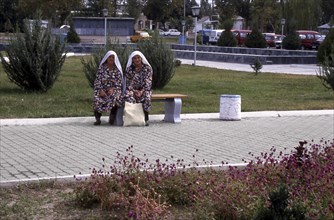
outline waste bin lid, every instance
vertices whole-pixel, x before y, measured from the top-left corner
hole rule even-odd
[[[240,95],[224,94],[222,95],[221,96],[221,97],[228,98],[240,98]]]

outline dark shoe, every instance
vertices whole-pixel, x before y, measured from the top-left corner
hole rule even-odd
[[[102,115],[102,114],[96,111],[94,111],[94,115],[96,120],[96,122],[94,122],[94,125],[100,125],[101,124],[101,120],[100,119]]]
[[[149,113],[146,111],[144,111],[145,119],[146,123],[149,119]]]
[[[145,121],[145,126],[149,126],[149,122],[147,121]]]
[[[97,119],[95,123],[94,121],[94,125],[100,125],[101,124],[101,120],[99,119],[98,121]]]

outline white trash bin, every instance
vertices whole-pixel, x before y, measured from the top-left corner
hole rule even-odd
[[[220,119],[223,120],[230,120],[232,121],[237,120],[241,120],[241,96],[239,95],[231,95],[225,94],[227,95],[221,95],[220,98]]]

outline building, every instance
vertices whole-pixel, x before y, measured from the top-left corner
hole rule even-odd
[[[112,36],[129,36],[134,34],[134,28],[135,22],[134,18],[120,17],[73,17],[73,23],[75,28],[76,34],[84,36],[105,36],[105,21],[107,29],[107,35]]]

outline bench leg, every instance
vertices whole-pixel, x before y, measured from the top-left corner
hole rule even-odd
[[[172,99],[166,99],[165,102],[165,114],[164,121],[167,122],[176,123],[180,123],[181,121],[180,114],[181,112],[182,102],[181,98],[174,98]]]
[[[115,120],[114,125],[119,126],[123,126],[123,117],[124,107],[118,107]]]

